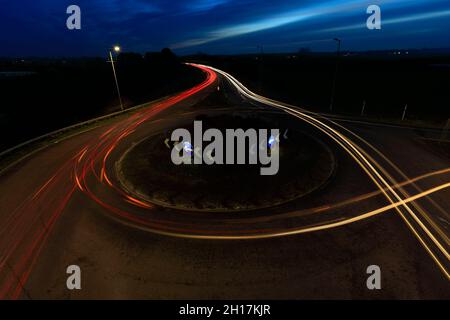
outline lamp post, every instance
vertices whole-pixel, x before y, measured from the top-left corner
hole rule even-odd
[[[338,74],[339,61],[341,46],[341,40],[337,38],[332,39],[337,42],[337,49],[336,64],[333,82],[332,87],[331,97],[330,106],[330,112],[334,111],[333,110],[334,99],[336,87],[336,83]]]
[[[109,53],[111,63],[114,77],[117,91],[118,96],[120,104],[121,110],[123,111],[124,109],[121,96],[119,85],[115,68],[114,61],[113,57],[112,50],[110,50]],[[120,52],[121,50],[120,46],[117,46],[117,45],[112,48],[113,50],[116,54]]]

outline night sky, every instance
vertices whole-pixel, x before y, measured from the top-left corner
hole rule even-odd
[[[164,47],[169,47],[179,54],[202,52],[207,53],[247,53],[256,52],[258,46],[263,46],[265,52],[292,52],[304,47],[319,51],[335,50],[336,45],[331,39],[335,37],[343,38],[343,50],[367,50],[399,48],[450,48],[450,0],[327,0],[177,0],[0,0],[0,56],[83,56],[104,55],[112,45],[118,43],[127,51],[158,51]],[[69,31],[66,27],[66,8],[73,3],[81,7],[82,14],[82,30]],[[366,25],[366,8],[373,3],[382,8],[382,30],[367,30]]]

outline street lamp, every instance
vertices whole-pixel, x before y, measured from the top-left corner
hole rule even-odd
[[[337,49],[336,64],[334,77],[332,87],[331,99],[330,104],[330,112],[334,111],[333,110],[334,98],[335,94],[336,84],[338,73],[339,61],[341,46],[341,40],[337,38],[332,39],[337,42]]]
[[[117,91],[121,109],[123,111],[124,109],[121,96],[119,85],[115,68],[114,61],[111,49],[109,52],[110,60],[112,67],[114,77]],[[120,46],[117,45],[112,48],[115,53],[118,54],[121,50]]]

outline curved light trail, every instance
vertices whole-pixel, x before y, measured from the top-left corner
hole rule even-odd
[[[39,188],[37,192],[23,200],[21,205],[11,212],[5,223],[0,230],[0,299],[17,299],[23,294],[27,295],[25,284],[37,259],[47,240],[56,222],[68,204],[74,193],[78,189],[85,193],[90,191],[82,187],[82,181],[79,176],[72,173],[82,167],[84,173],[94,168],[94,161],[106,150],[105,162],[109,154],[119,142],[141,124],[149,120],[164,110],[193,96],[212,86],[215,82],[217,77],[216,73],[206,68],[200,67],[207,77],[201,84],[150,107],[139,111],[109,128],[96,140],[86,146],[59,168],[53,176]],[[130,199],[136,203],[140,201],[136,199]],[[101,178],[106,177],[103,170]]]
[[[271,99],[266,98],[254,93],[248,89],[237,80],[229,74],[216,68],[210,67],[211,69],[220,74],[233,84],[240,94],[246,98],[284,111],[312,125],[324,133],[332,139],[339,145],[353,158],[391,203],[393,205],[400,202],[401,206],[395,206],[395,210],[397,211],[408,226],[448,279],[450,281],[450,273],[444,265],[450,263],[450,256],[449,252],[430,229],[411,208],[408,204],[391,186],[397,184],[382,166],[371,157],[360,147],[347,137],[330,126],[339,126],[334,122],[328,119],[329,125],[319,120],[317,115],[310,112],[308,114],[295,108],[290,107]],[[444,261],[441,261],[438,256],[426,241],[431,241],[444,257]],[[421,216],[430,221],[429,216],[420,207],[415,206]],[[432,227],[436,230],[440,236],[446,235],[436,224],[432,223]],[[426,237],[423,237],[419,232],[425,233]]]

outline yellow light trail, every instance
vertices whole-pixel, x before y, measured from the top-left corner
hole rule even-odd
[[[278,215],[268,216],[259,217],[251,219],[246,219],[247,222],[251,221],[258,222],[264,222],[276,220],[301,216],[310,213],[319,213],[324,212],[329,210],[347,206],[361,201],[369,199],[383,193],[379,190],[360,195],[353,198],[349,199],[336,203],[328,205],[318,206],[320,207],[309,208],[297,211],[279,214]],[[439,170],[422,175],[397,184],[392,187],[398,189],[396,188],[402,187],[427,178],[449,173],[450,173],[450,167],[445,169]],[[423,190],[419,191],[422,192]]]
[[[312,226],[286,231],[275,232],[271,233],[254,235],[197,235],[178,233],[161,231],[159,230],[151,230],[154,232],[160,234],[178,237],[196,239],[209,239],[226,240],[233,239],[237,240],[252,239],[258,239],[271,238],[294,235],[331,229],[347,225],[370,218],[401,206],[405,203],[409,203],[434,193],[450,188],[450,182],[427,190],[422,192],[407,199],[373,210],[354,217],[345,219],[335,222]]]
[[[377,153],[385,161],[398,173],[403,177],[408,180],[410,179],[389,159],[379,150],[371,144],[361,137],[343,126],[335,123],[338,126],[353,135]],[[413,202],[412,204],[416,209],[425,219],[441,237],[446,243],[448,245],[450,245],[450,239],[445,233],[431,218],[423,209],[419,204]],[[368,158],[372,160],[378,168],[380,170],[394,183],[398,184],[398,182],[368,154],[364,150],[360,148],[361,152],[363,152]],[[432,199],[428,199],[438,210],[442,212],[447,216],[446,212],[436,203]],[[406,198],[411,195],[407,192],[400,186],[399,190]],[[413,185],[419,193],[422,191],[418,186],[413,183]]]

